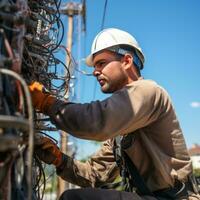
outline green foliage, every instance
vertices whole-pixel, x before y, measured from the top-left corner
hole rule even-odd
[[[51,165],[46,165],[45,169],[43,170],[45,171],[46,183],[45,193],[51,193],[56,192],[57,188],[57,175],[55,171],[55,167],[54,167]]]
[[[196,177],[199,177],[200,175],[200,168],[195,168],[197,169],[193,169],[193,172]]]

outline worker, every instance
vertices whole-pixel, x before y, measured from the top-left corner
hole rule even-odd
[[[33,105],[36,109],[45,114],[50,116],[51,121],[60,129],[67,132],[76,137],[90,140],[103,141],[101,149],[94,154],[89,160],[84,163],[71,158],[60,151],[56,144],[46,137],[42,137],[36,142],[35,147],[36,152],[39,158],[46,163],[55,165],[57,174],[65,180],[81,187],[80,189],[67,190],[60,197],[61,200],[73,200],[77,199],[86,200],[101,200],[105,199],[109,200],[150,199],[187,199],[191,200],[200,199],[199,191],[192,172],[192,164],[186,146],[184,137],[171,100],[167,92],[153,80],[145,80],[141,75],[145,60],[143,52],[139,44],[133,36],[125,31],[114,28],[109,28],[101,31],[95,38],[93,42],[90,55],[86,59],[86,65],[94,67],[93,73],[100,85],[103,93],[112,93],[111,96],[102,101],[94,101],[90,103],[81,104],[68,102],[58,99],[52,95],[43,92],[43,87],[40,83],[36,82],[29,86],[32,97]],[[115,181],[119,174],[122,178],[121,185],[122,192],[112,189],[104,189],[110,188],[110,184]]]

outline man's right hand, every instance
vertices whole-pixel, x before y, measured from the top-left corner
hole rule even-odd
[[[56,97],[53,96],[49,93],[45,92],[45,88],[44,87],[41,83],[37,82],[33,82],[30,86],[29,84],[29,90],[31,94],[32,98],[33,107],[34,107],[41,112],[46,114],[49,107],[53,105],[56,100]]]
[[[52,164],[58,167],[62,164],[62,156],[63,154],[58,147],[50,138],[39,135],[37,135],[35,139],[35,146],[34,148],[35,152],[39,159],[48,164]]]

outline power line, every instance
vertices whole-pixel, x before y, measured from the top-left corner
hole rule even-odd
[[[105,0],[104,8],[102,22],[101,27],[101,31],[104,27],[105,18],[107,5],[107,0]]]
[[[105,19],[107,7],[107,2],[109,1],[105,0],[103,14],[101,26],[101,31],[104,27]],[[95,81],[93,93],[93,100],[95,100],[96,94],[97,85],[97,81]]]
[[[103,16],[101,24],[101,31],[104,27],[106,13],[106,11],[108,0],[105,0],[104,8],[103,12]],[[97,82],[98,81],[95,81],[94,88],[93,96],[93,100],[94,100],[96,96]]]

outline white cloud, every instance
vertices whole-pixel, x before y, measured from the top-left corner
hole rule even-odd
[[[200,108],[200,102],[191,102],[190,105],[191,107],[196,108]]]

